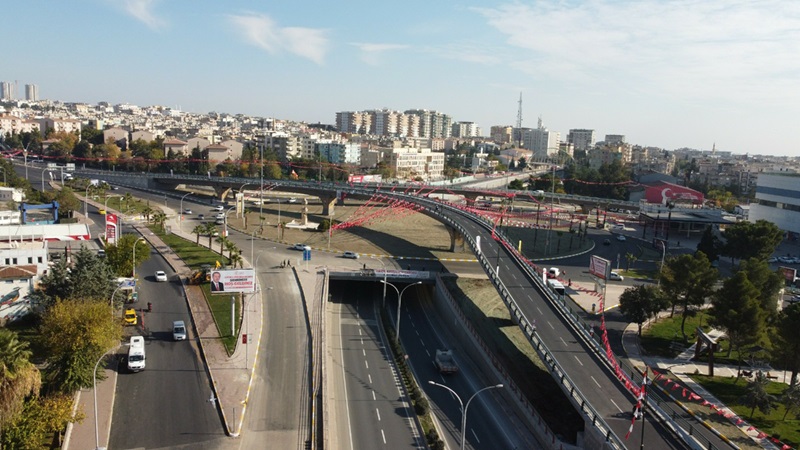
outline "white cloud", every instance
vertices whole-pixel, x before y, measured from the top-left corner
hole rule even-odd
[[[367,43],[352,43],[352,45],[358,48],[361,53],[361,58],[366,64],[373,65],[378,65],[380,62],[383,55],[388,52],[407,49],[410,46],[402,44],[389,44]]]
[[[155,16],[152,10],[158,0],[125,0],[123,5],[125,12],[146,25],[153,30],[161,28],[166,25],[166,21],[160,18]]]
[[[796,88],[800,72],[800,2],[769,0],[759,2],[722,0],[646,0],[634,2],[621,2],[610,0],[590,0],[582,2],[557,2],[536,0],[528,3],[514,2],[491,8],[472,8],[492,27],[504,36],[507,44],[516,50],[511,66],[536,77],[562,78],[570,81],[589,84],[614,80],[627,80],[632,91],[677,95],[695,101],[729,99],[737,96],[739,101],[774,99],[797,101],[800,93]]]
[[[268,15],[258,14],[246,14],[244,15],[229,15],[228,18],[237,33],[247,42],[272,54],[277,54],[284,50],[310,60],[321,66],[324,62],[324,58],[329,46],[326,30],[308,28],[292,27],[279,27]]]

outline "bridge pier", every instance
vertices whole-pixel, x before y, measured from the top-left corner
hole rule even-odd
[[[454,228],[448,225],[445,225],[446,230],[447,230],[450,237],[450,251],[454,253],[462,253],[466,252],[466,242],[464,236],[461,232]]]
[[[322,215],[327,217],[332,216],[335,212],[335,205],[337,202],[337,196],[321,195],[319,197],[322,204]],[[341,205],[345,205],[342,198],[339,203]]]
[[[218,185],[214,185],[213,187],[215,194],[220,202],[224,202],[227,195],[231,192],[232,188],[230,187],[222,186]]]

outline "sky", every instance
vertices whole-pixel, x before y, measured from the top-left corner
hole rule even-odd
[[[19,81],[18,96],[24,96],[24,84],[38,84],[41,98],[73,102],[107,102],[170,106],[194,113],[221,112],[334,124],[337,111],[430,109],[446,113],[456,121],[476,122],[487,136],[492,125],[516,125],[521,94],[523,127],[535,128],[539,117],[547,128],[561,133],[562,141],[572,128],[594,129],[599,141],[607,134],[622,134],[633,144],[671,149],[684,147],[740,153],[800,156],[800,119],[800,2],[768,0],[564,0],[560,1],[452,0],[386,2],[371,0],[218,1],[204,0],[38,0],[4,4],[6,53],[0,60],[0,81]]]

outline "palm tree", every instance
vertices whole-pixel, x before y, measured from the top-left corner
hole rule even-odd
[[[143,207],[142,213],[145,217],[148,224],[150,221],[151,215],[156,211],[150,207],[149,201],[148,201],[147,205],[144,209]]]
[[[228,239],[226,239],[224,243],[225,247],[225,248],[229,253],[229,260],[233,254],[238,248],[236,244],[232,241]]]
[[[164,224],[167,218],[166,214],[162,211],[158,211],[153,214],[153,222],[155,225],[163,230],[164,228]]]
[[[213,235],[218,232],[217,228],[216,227],[213,223],[207,223],[203,225],[205,229],[203,234],[207,234],[209,240],[208,243],[208,248],[211,249]]]
[[[771,411],[773,404],[777,402],[777,398],[766,391],[766,388],[769,383],[769,379],[762,371],[758,371],[755,375],[754,379],[748,383],[745,395],[739,399],[740,403],[751,408],[750,419],[752,419],[755,409],[758,408],[762,413],[767,414]]]
[[[198,225],[193,228],[192,233],[192,234],[196,234],[196,244],[200,245],[199,244],[199,239],[200,235],[205,233],[206,231],[206,226],[204,225]]]
[[[237,264],[240,268],[243,267],[243,259],[241,255],[241,251],[234,253],[230,254],[229,260],[230,264],[235,268],[237,267]]]
[[[626,271],[629,271],[632,264],[636,263],[635,262],[638,258],[633,253],[630,252],[626,253],[625,257],[627,264]]]
[[[216,240],[215,241],[220,244],[220,248],[219,253],[224,256],[223,249],[224,246],[227,240],[227,238],[223,236],[218,236]]]
[[[40,372],[29,360],[32,353],[28,348],[28,343],[19,341],[16,332],[4,328],[0,330],[0,427],[10,422],[16,414],[22,410],[24,400],[31,395],[38,394],[41,384]]]

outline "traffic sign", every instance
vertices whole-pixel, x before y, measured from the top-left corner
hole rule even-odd
[[[303,253],[303,261],[310,261],[311,259],[311,250],[304,250]]]

